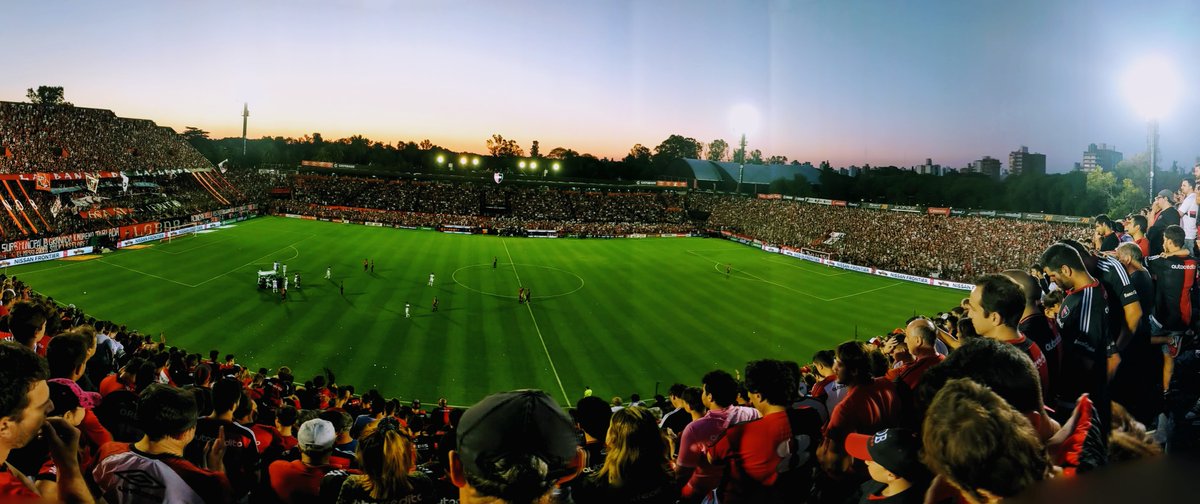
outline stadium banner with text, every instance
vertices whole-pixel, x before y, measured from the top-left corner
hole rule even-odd
[[[907,205],[884,205],[888,210],[897,212],[916,213],[923,213],[922,207]]]
[[[305,160],[300,162],[302,166],[316,167],[325,168],[333,168],[335,163],[329,162],[313,161]]]
[[[667,238],[690,237],[691,235],[690,234],[670,233],[661,233],[658,237]]]
[[[801,250],[786,246],[779,247],[781,254],[800,259],[820,264],[824,264],[824,260],[820,257],[804,253]]]
[[[479,228],[471,226],[449,225],[439,225],[437,230],[444,233],[457,234],[476,234],[478,229]]]
[[[122,240],[127,240],[142,237],[160,232],[160,222],[148,222],[134,225],[119,226],[118,236]]]
[[[79,212],[79,216],[84,219],[106,219],[110,217],[118,217],[132,215],[135,211],[131,208],[111,207],[113,208],[104,208],[92,209]]]
[[[819,198],[815,198],[809,197],[807,198],[801,198],[806,202],[811,204],[832,205],[834,200]]]
[[[652,186],[656,186],[658,185],[658,181],[652,180],[638,180],[637,182],[636,180],[636,185]]]
[[[526,236],[532,238],[558,238],[559,230],[541,229],[530,229],[526,231]]]
[[[757,196],[758,199],[773,200],[778,200],[782,199],[782,194],[774,193],[759,193]]]
[[[849,205],[846,201],[842,200],[833,200],[831,203],[832,207],[833,206],[845,207]]]
[[[940,215],[947,216],[951,214],[951,209],[947,207],[930,207],[926,209],[929,215]]]
[[[831,260],[823,260],[822,263],[831,266],[841,269],[843,269],[870,274],[874,272],[874,268]]]
[[[26,264],[53,260],[87,254],[91,253],[95,249],[89,246],[62,251],[28,256],[19,257],[11,259],[0,260],[0,267],[4,268]]]
[[[637,233],[632,233],[627,235],[626,234],[626,238],[638,239],[647,238],[647,234]]]
[[[864,208],[876,210],[882,210],[887,209],[887,205],[874,203],[865,203],[865,202],[860,205]]]
[[[655,182],[658,187],[676,187],[687,188],[687,181],[670,181],[660,180]]]
[[[762,244],[762,250],[772,253],[779,253],[782,251],[779,247],[769,244]]]
[[[117,243],[117,247],[121,248],[159,240],[165,238],[166,234],[161,232],[130,239],[122,240]]]
[[[117,236],[117,227],[98,231],[65,235],[54,237],[22,240],[0,244],[0,251],[5,258],[10,258],[44,254],[58,252],[68,249],[85,247],[92,238],[103,236]]]

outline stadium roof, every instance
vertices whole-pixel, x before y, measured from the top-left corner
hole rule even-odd
[[[734,162],[717,162],[694,159],[681,159],[674,162],[670,170],[671,174],[704,181],[737,183],[740,165]],[[819,170],[807,164],[798,165],[790,164],[774,164],[770,165],[746,164],[742,181],[751,184],[769,184],[773,181],[781,179],[790,180],[798,175],[803,177],[811,184],[819,184]]]

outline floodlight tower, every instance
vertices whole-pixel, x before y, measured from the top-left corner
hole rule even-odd
[[[243,144],[243,156],[247,155],[246,154],[247,148],[247,126],[249,113],[248,112],[248,103],[244,103],[243,118],[243,132],[242,136]]]
[[[1151,200],[1155,195],[1154,176],[1157,168],[1159,145],[1159,136],[1158,121],[1172,109],[1182,88],[1173,64],[1166,58],[1160,55],[1152,55],[1142,59],[1128,69],[1123,80],[1122,87],[1129,101],[1137,111],[1148,123],[1148,136],[1147,141],[1150,158],[1149,175]]]

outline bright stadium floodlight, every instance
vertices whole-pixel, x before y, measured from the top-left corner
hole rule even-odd
[[[761,124],[761,114],[755,106],[747,103],[743,103],[734,106],[730,109],[729,118],[730,133],[738,136],[745,135],[752,137],[756,135]]]
[[[518,165],[520,169],[525,169],[526,167],[526,163],[524,160],[520,160],[522,161],[519,161]]]
[[[535,161],[531,161],[530,164],[530,168],[532,169],[536,169],[537,167],[537,162]]]
[[[1178,100],[1182,89],[1179,77],[1171,61],[1163,55],[1152,55],[1135,62],[1126,72],[1122,81],[1122,89],[1126,97],[1143,119],[1150,120],[1158,120],[1171,111]]]
[[[552,168],[555,172],[559,171],[560,167],[560,163],[556,162],[552,164]]]
[[[473,166],[479,166],[480,164],[480,160],[478,157],[474,157],[476,158],[473,158],[472,163]]]
[[[463,156],[459,158],[459,165],[462,166],[466,166],[468,163],[467,157]]]
[[[1148,124],[1148,148],[1150,156],[1149,178],[1151,199],[1155,193],[1154,177],[1158,161],[1158,121],[1172,110],[1179,98],[1182,88],[1179,78],[1171,61],[1163,55],[1150,55],[1134,63],[1126,72],[1122,80],[1121,87],[1129,102]]]
[[[445,157],[442,155],[438,155],[437,158],[437,163],[440,164],[444,164],[445,162]]]

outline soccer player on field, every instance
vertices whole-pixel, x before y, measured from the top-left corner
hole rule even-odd
[[[433,313],[438,311],[439,304],[439,300],[436,296],[433,298],[432,309]]]
[[[435,277],[434,273],[431,272],[429,276],[428,285],[428,286],[432,286],[434,285]]]
[[[331,279],[331,266],[327,266],[327,268],[324,279]]]
[[[295,284],[295,288],[299,289],[301,285],[301,281],[300,276],[297,272],[294,276],[294,279],[293,283]]]
[[[363,270],[364,272],[368,271],[368,259],[364,259],[363,266]]]
[[[494,256],[493,261],[493,269],[496,269],[497,267],[497,257]]]
[[[405,302],[405,318],[411,318],[411,307],[410,303]]]

